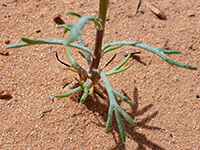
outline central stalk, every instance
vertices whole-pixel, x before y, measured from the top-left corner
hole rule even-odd
[[[101,50],[103,38],[105,26],[106,16],[109,3],[109,0],[100,0],[99,7],[99,17],[102,21],[102,29],[97,28],[96,33],[96,38],[94,50],[94,57],[90,66],[89,70],[89,74],[91,74],[91,79],[94,81],[101,79],[100,78],[99,74],[95,71],[93,70],[98,69],[101,57],[102,49]]]

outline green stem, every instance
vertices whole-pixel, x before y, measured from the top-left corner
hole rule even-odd
[[[106,20],[106,16],[109,3],[109,0],[100,0],[99,9],[99,17],[102,21],[102,24],[104,30]]]

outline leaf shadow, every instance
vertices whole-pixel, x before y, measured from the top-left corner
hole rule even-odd
[[[158,112],[159,111],[156,111],[152,114],[144,118],[142,116],[144,113],[148,113],[149,109],[153,107],[153,104],[150,104],[139,110],[138,97],[138,91],[137,87],[135,87],[133,93],[133,97],[132,99],[123,91],[121,92],[130,100],[132,100],[133,99],[134,103],[132,106],[131,111],[129,114],[135,121],[135,117],[141,116],[143,118],[140,122],[135,122],[135,126],[134,127],[129,124],[124,118],[122,118],[124,124],[127,137],[133,140],[137,143],[137,147],[136,150],[146,150],[146,147],[150,148],[154,150],[166,150],[146,137],[146,135],[138,132],[137,129],[142,128],[140,129],[155,130],[162,130],[161,128],[154,126],[149,126],[148,124],[151,120],[157,116]],[[87,109],[93,112],[94,112],[94,114],[98,113],[101,117],[103,120],[103,124],[102,121],[98,119],[100,117],[95,117],[97,118],[97,122],[92,122],[97,125],[105,128],[105,124],[106,124],[109,106],[108,104],[103,102],[103,104],[97,95],[92,96],[94,97],[89,96],[85,103],[84,103]],[[112,150],[117,150],[115,149],[125,150],[126,148],[125,144],[121,139],[117,124],[116,119],[113,118],[112,124],[110,130],[108,131],[112,134],[116,144],[115,146],[110,149]],[[101,87],[105,93],[105,88],[100,85],[100,89]],[[118,133],[118,137],[117,139],[115,133]],[[104,92],[104,96],[106,95]]]

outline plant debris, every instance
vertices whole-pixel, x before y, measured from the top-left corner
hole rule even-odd
[[[49,94],[50,96],[51,103],[55,102],[54,101],[54,97],[50,94],[52,93]]]
[[[41,118],[46,114],[44,113],[51,112],[52,111],[51,107],[50,109],[43,111],[40,116]]]
[[[132,57],[134,54],[141,54],[141,51],[136,51],[134,52],[126,52],[124,55],[124,57],[127,57],[130,53]]]
[[[141,5],[141,0],[139,0],[137,7],[136,14],[138,12]]]
[[[149,2],[146,2],[146,6],[150,9],[150,11],[160,19],[166,20],[166,16],[164,12],[154,5]]]

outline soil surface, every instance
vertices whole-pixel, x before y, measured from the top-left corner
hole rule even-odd
[[[113,87],[127,96],[135,104],[131,106],[127,103],[121,102],[121,106],[131,115],[136,125],[133,127],[124,120],[127,138],[125,144],[121,140],[115,118],[108,133],[105,132],[107,113],[109,105],[97,95],[88,98],[82,106],[79,106],[78,101],[80,95],[76,94],[68,98],[56,99],[52,102],[49,96],[63,93],[69,90],[61,88],[67,83],[71,83],[76,75],[72,72],[61,69],[56,65],[62,65],[56,60],[55,53],[58,52],[60,59],[67,62],[65,50],[62,46],[52,45],[37,45],[33,46],[9,50],[9,55],[0,55],[0,88],[12,96],[5,98],[0,99],[0,149],[70,149],[88,149],[108,149],[147,150],[151,149],[156,150],[200,150],[200,97],[200,70],[190,70],[170,65],[156,55],[144,50],[138,48],[125,46],[120,49],[109,53],[104,58],[101,64],[105,64],[117,52],[117,56],[113,61],[105,70],[111,69],[124,59],[124,53],[127,51],[136,51],[140,50],[141,54],[136,56],[139,59],[130,59],[127,65],[132,65],[130,69],[117,75],[110,76],[109,79]],[[168,49],[178,50],[183,53],[167,55],[177,61],[200,68],[200,4],[198,0],[155,0],[150,2],[165,13],[166,19],[160,19],[154,14],[149,9],[143,0],[138,13],[135,16],[138,0],[110,0],[104,42],[105,44],[111,37],[116,41],[128,40],[142,42],[156,47]],[[50,0],[1,0],[0,11],[0,49],[4,49],[7,45],[21,42],[20,37],[28,37],[32,39],[43,38],[52,38],[63,39],[67,36],[63,34],[63,29],[57,29],[57,25],[52,18],[57,14],[60,14],[65,23],[74,23],[78,17],[64,15],[67,11],[73,11],[85,15],[98,14],[98,1]],[[89,48],[94,44],[95,31],[93,25],[87,25],[84,29],[84,41]],[[71,49],[75,58],[85,67],[87,66],[82,61],[81,56],[77,55],[77,50]]]

